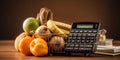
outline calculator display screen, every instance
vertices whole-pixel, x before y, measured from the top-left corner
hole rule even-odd
[[[84,24],[77,24],[77,28],[93,28],[93,25],[91,24],[86,25]]]

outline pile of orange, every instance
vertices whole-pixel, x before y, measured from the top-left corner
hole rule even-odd
[[[14,45],[17,51],[18,51],[23,54],[28,56],[29,55],[39,56],[43,56],[47,54],[48,54],[48,49],[47,42],[43,39],[40,37],[35,38],[34,35],[30,36],[28,35],[24,32],[22,33],[18,36],[16,37]]]
[[[48,48],[46,40],[41,36],[39,35],[38,37],[34,32],[40,25],[37,19],[33,17],[28,17],[28,18],[24,20],[23,24],[23,28],[24,32],[17,36],[14,43],[15,49],[21,53],[28,56],[29,55],[39,56],[43,56],[47,54],[48,54]]]

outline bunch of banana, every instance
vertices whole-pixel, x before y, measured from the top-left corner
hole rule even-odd
[[[70,30],[71,26],[71,25],[64,23],[56,21],[53,21],[58,27],[64,29],[62,30],[66,29],[64,30]]]
[[[51,20],[48,20],[47,22],[47,26],[51,31],[56,33],[59,34],[68,34],[71,26],[68,24],[66,24],[64,23]]]

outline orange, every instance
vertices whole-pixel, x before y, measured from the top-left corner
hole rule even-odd
[[[35,56],[43,56],[47,54],[48,54],[48,49],[47,42],[43,39],[41,38],[37,38],[33,40],[30,44],[30,49],[31,53]]]
[[[19,46],[19,43],[21,39],[23,39],[26,35],[26,33],[24,32],[22,33],[16,37],[14,44],[15,49],[18,51],[19,51],[19,47],[18,49]]]
[[[20,39],[19,48],[20,52],[24,54],[25,55],[31,55],[30,48],[30,44],[33,39],[33,37],[28,36],[24,37],[21,41]]]

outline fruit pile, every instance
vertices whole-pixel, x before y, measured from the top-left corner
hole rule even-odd
[[[64,23],[56,21],[53,20],[53,14],[51,10],[47,8],[41,8],[40,12],[38,13],[36,18],[32,17],[28,17],[28,18],[24,20],[23,24],[23,28],[24,32],[23,32],[19,35],[16,37],[14,44],[16,50],[21,53],[28,56],[29,55],[39,56],[43,56],[47,55],[49,51],[48,47],[52,48],[55,51],[59,51],[64,47],[64,43],[65,43],[64,39],[66,36],[66,34],[69,34],[69,31],[71,27],[71,25]],[[58,44],[60,45],[55,45]]]

